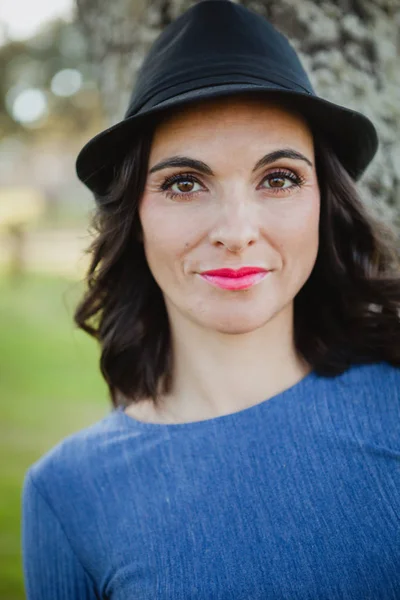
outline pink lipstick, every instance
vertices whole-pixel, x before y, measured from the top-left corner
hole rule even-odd
[[[237,290],[245,289],[250,287],[261,281],[271,271],[256,267],[244,267],[237,270],[229,269],[227,268],[207,271],[200,273],[201,277],[213,285],[224,289]]]

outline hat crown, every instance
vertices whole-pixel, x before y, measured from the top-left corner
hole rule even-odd
[[[230,0],[202,0],[190,8],[163,30],[153,43],[137,74],[128,109],[123,120],[97,135],[84,146],[77,157],[76,170],[79,178],[95,193],[104,195],[115,178],[115,166],[120,164],[140,131],[141,135],[157,113],[161,114],[166,110],[175,109],[200,99],[228,97],[250,91],[267,97],[288,98],[296,103],[299,110],[327,140],[351,176],[358,179],[377,151],[379,140],[374,124],[363,114],[321,98],[316,94],[295,50],[284,35],[276,30],[267,19]]]
[[[230,74],[255,76],[259,70],[260,80],[282,83],[282,78],[302,88],[303,92],[313,94],[314,90],[296,52],[284,35],[276,30],[266,19],[243,6],[227,0],[203,0],[194,5],[165,28],[153,43],[138,72],[134,88],[132,92],[126,116],[135,115],[151,97],[159,92],[182,82],[212,75],[226,76]]]

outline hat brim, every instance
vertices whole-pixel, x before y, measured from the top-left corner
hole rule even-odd
[[[307,118],[314,128],[327,138],[342,164],[354,180],[358,180],[375,155],[379,145],[378,135],[374,125],[366,116],[356,111],[346,108],[314,95],[290,90],[273,85],[264,84],[232,83],[191,90],[168,99],[148,108],[143,108],[136,114],[121,121],[93,137],[79,152],[76,162],[76,171],[79,178],[94,194],[102,196],[112,182],[119,164],[135,141],[135,132],[139,133],[155,114],[184,106],[198,100],[235,95],[246,92],[292,98],[296,109]]]

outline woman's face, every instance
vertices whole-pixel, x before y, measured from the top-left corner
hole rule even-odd
[[[316,173],[312,133],[301,116],[260,99],[230,98],[192,105],[170,116],[156,129],[150,154],[146,185],[139,208],[145,254],[151,271],[163,293],[170,319],[176,323],[186,318],[204,327],[227,333],[246,333],[264,325],[283,311],[290,312],[294,298],[309,277],[317,258],[320,198]],[[205,271],[226,268],[235,269],[254,266],[270,271],[256,283],[243,289],[225,289],[200,275]],[[267,155],[284,151],[298,154],[302,157],[276,157]]]

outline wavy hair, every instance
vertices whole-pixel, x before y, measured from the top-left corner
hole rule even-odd
[[[352,365],[384,361],[400,367],[400,254],[395,231],[367,210],[361,199],[355,183],[344,168],[327,140],[309,123],[314,135],[316,170],[320,191],[319,251],[312,273],[294,300],[294,341],[297,351],[319,375],[331,377],[342,373]],[[100,369],[108,387],[113,406],[151,398],[156,406],[160,403],[159,394],[169,394],[172,384],[172,355],[168,317],[162,293],[148,266],[141,240],[141,227],[138,215],[138,206],[144,191],[151,145],[158,118],[139,133],[129,152],[115,170],[115,176],[105,195],[95,195],[96,206],[89,228],[95,236],[86,252],[92,256],[85,279],[86,289],[74,313],[74,323],[97,340],[101,345]]]

